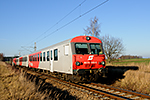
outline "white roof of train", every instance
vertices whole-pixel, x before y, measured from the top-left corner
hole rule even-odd
[[[54,44],[45,48],[35,51],[31,53],[30,54],[34,53],[48,49],[54,47],[56,47],[62,44],[69,43],[70,42],[72,38],[70,39],[68,39],[64,41]]]

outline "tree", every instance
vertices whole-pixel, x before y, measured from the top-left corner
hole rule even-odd
[[[91,19],[90,24],[90,26],[87,26],[87,29],[84,29],[86,34],[89,35],[96,36],[97,37],[101,34],[98,34],[102,31],[99,30],[100,24],[98,24],[98,17],[97,19],[95,15],[94,19]]]
[[[0,53],[0,61],[2,61],[4,57],[3,53]]]
[[[102,37],[104,48],[105,54],[109,62],[113,61],[111,60],[113,59],[117,59],[120,55],[120,53],[121,55],[124,49],[123,43],[122,43],[121,39],[117,38],[107,35],[106,35]]]

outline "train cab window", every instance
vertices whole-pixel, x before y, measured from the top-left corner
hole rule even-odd
[[[47,51],[47,61],[49,61],[49,51]]]
[[[89,54],[88,49],[88,44],[86,43],[77,43],[76,42],[75,47],[76,54]]]
[[[102,48],[100,43],[90,43],[91,54],[103,54]]]
[[[40,53],[40,61],[42,61],[42,53]]]
[[[43,52],[43,61],[45,61],[45,52]]]
[[[54,59],[55,61],[58,60],[58,49],[55,49],[54,52]]]

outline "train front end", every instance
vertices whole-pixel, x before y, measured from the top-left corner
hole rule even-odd
[[[73,38],[71,41],[72,51],[73,53],[72,58],[73,70],[74,74],[78,75],[79,76],[83,79],[97,80],[100,77],[98,76],[102,76],[105,72],[105,62],[106,64],[105,60],[104,49],[103,51],[102,41],[99,39],[95,37],[91,36],[80,36]]]

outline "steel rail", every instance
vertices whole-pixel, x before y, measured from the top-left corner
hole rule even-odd
[[[93,83],[89,83],[96,86],[99,86],[105,88],[109,88],[113,90],[124,92],[130,94],[137,96],[139,96],[145,98],[150,99],[150,95],[143,94],[131,91],[127,90],[121,89],[114,87],[106,85],[99,84]]]

